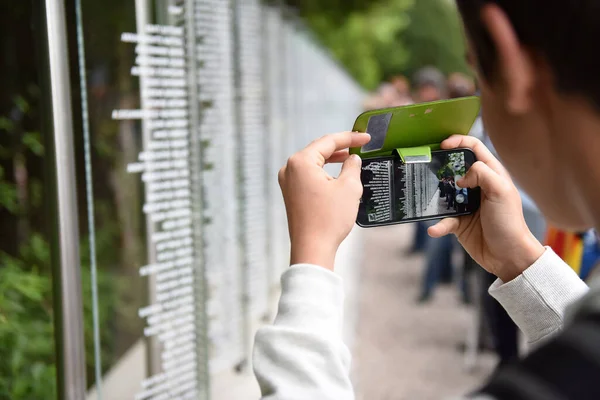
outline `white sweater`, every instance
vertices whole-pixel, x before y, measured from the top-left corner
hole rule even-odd
[[[344,296],[341,278],[332,272],[316,265],[301,264],[292,266],[282,276],[282,290],[278,312],[273,325],[260,329],[256,336],[254,351],[254,371],[260,386],[263,398],[267,400],[354,400],[354,393],[349,376],[351,357],[350,352],[342,340],[343,308]],[[589,287],[549,248],[541,257],[519,277],[507,283],[497,280],[489,289],[490,294],[500,302],[534,347],[561,330],[567,306],[584,296]]]

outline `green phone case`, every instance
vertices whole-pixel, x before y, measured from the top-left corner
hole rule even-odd
[[[350,149],[351,154],[358,154],[364,159],[398,154],[405,163],[431,162],[431,150],[436,150],[440,148],[440,143],[453,134],[468,134],[480,110],[480,101],[478,97],[466,97],[457,99],[439,101],[364,112],[358,117],[353,128],[353,132],[366,132],[372,135],[375,149],[369,150],[365,149],[369,144],[360,148],[354,148]]]

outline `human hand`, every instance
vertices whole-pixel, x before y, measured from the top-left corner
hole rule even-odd
[[[497,276],[504,282],[508,282],[520,275],[523,271],[534,263],[543,253],[545,249],[533,235],[525,223],[520,196],[508,173],[501,164],[481,142],[474,137],[455,135],[442,142],[442,149],[469,148],[474,152],[478,161],[470,168],[465,177],[457,182],[460,187],[473,188],[480,186],[481,190],[481,206],[477,212],[466,217],[444,219],[428,229],[428,233],[435,238],[455,233],[459,241],[475,261],[489,272]]]
[[[349,156],[348,148],[361,146],[369,142],[370,135],[363,133],[345,132],[327,135],[313,142],[303,150],[291,156],[286,164],[279,172],[279,182],[286,206],[291,244],[291,264],[306,263],[318,265],[333,270],[335,255],[340,244],[350,232],[355,222],[363,189],[360,178],[362,163],[360,157],[356,155]],[[343,162],[342,170],[337,180],[323,170],[325,163]]]

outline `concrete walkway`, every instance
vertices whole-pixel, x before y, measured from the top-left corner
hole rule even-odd
[[[354,378],[359,400],[439,400],[466,393],[474,389],[483,382],[495,365],[494,357],[488,354],[481,357],[475,370],[469,373],[464,370],[462,353],[456,348],[466,339],[466,332],[472,318],[470,310],[460,304],[458,292],[453,286],[439,287],[430,303],[417,306],[415,302],[421,280],[423,257],[403,255],[411,243],[414,224],[365,230],[365,261],[360,282],[358,329],[354,350]]]

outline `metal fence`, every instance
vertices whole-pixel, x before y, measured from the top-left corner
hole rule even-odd
[[[136,267],[147,284],[147,302],[136,311],[145,324],[142,335],[110,368],[98,369],[95,384],[86,397],[109,399],[233,398],[236,388],[243,391],[234,398],[256,398],[255,385],[248,392],[239,385],[248,383],[252,339],[256,329],[273,318],[281,273],[288,265],[289,253],[285,211],[276,176],[288,156],[322,134],[349,129],[361,110],[362,90],[315,40],[289,9],[261,4],[260,0],[184,0],[163,1],[129,0],[135,12],[135,32],[121,32],[121,39],[135,54],[129,78],[139,86],[138,108],[126,106],[133,102],[120,102],[111,114],[122,134],[140,134],[140,150],[123,168],[140,179],[145,199],[139,215],[146,220],[144,236],[147,264]],[[360,260],[359,233],[354,232],[338,254],[339,272],[345,276],[348,292],[352,295]],[[72,387],[85,387],[85,375],[71,372],[67,383]],[[82,353],[65,351],[59,358],[62,366],[78,365],[65,357],[82,357]],[[86,160],[94,159],[93,147],[85,147]],[[350,295],[348,318],[353,319],[353,299]],[[83,398],[82,394],[67,390],[68,398]],[[90,120],[110,119],[110,114],[99,114]],[[347,325],[347,340],[352,341],[352,323]],[[103,348],[100,335],[94,338],[97,349]],[[78,22],[83,33],[86,23],[85,17]],[[94,65],[81,65],[81,74]],[[337,173],[335,165],[326,167],[333,174]],[[88,110],[85,92],[82,110]],[[100,333],[108,327],[95,325]],[[51,36],[49,41],[67,39]],[[69,140],[68,134],[55,140]],[[79,52],[88,44],[83,40]],[[48,5],[62,1],[47,0]],[[55,114],[61,114],[57,103]]]

